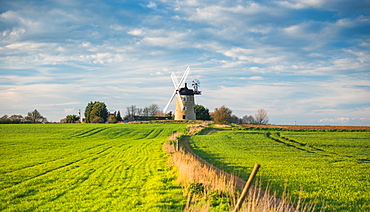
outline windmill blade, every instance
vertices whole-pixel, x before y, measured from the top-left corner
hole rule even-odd
[[[186,79],[189,73],[190,69],[190,67],[188,66],[185,72],[178,85],[177,89],[179,89],[182,84]]]
[[[171,78],[175,88],[177,88],[179,83],[177,78],[174,72],[171,73]]]
[[[175,90],[170,99],[163,110],[163,112],[164,114],[173,100],[178,91],[176,90]]]
[[[172,95],[169,101],[163,110],[164,114],[173,100],[176,94],[178,99],[178,100],[181,106],[181,110],[184,107],[180,96],[179,90],[183,82],[187,79],[190,69],[190,67],[188,66],[185,72],[180,81],[181,82],[178,82],[177,78],[174,72],[171,73],[171,77],[174,85],[175,87],[174,93]]]
[[[200,84],[200,81],[197,79],[195,79],[191,82],[194,84]]]
[[[183,110],[184,105],[183,105],[181,97],[179,91],[177,91],[177,97],[181,107],[181,110]]]

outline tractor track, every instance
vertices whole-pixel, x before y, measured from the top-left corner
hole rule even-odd
[[[97,155],[100,155],[113,147],[110,146],[98,152],[92,153],[94,154],[89,154],[88,157],[85,157],[69,162],[63,164],[58,166],[44,171],[26,179],[20,179],[19,182],[15,181],[9,186],[4,187],[0,189],[1,191],[4,190],[9,189],[20,184],[26,183],[30,181],[43,176],[54,171],[56,171],[67,167],[77,163],[81,161],[88,160],[94,160],[98,158]],[[67,158],[71,155],[67,155],[66,157],[56,159],[56,160],[46,162],[38,164],[24,168],[15,170],[10,172],[6,173],[9,174],[21,171],[29,168],[33,168],[44,164],[49,164],[52,162],[56,162]],[[94,149],[102,145],[98,145],[87,149],[82,152],[81,153],[85,152],[89,150]]]
[[[297,141],[287,137],[281,136],[280,137],[280,133],[276,133],[272,135],[273,134],[266,133],[266,137],[274,141],[285,145],[292,148],[309,153],[318,154],[320,154],[327,157],[331,157],[333,158],[338,157],[344,160],[351,160],[359,163],[368,162],[369,162],[369,160],[356,158],[353,156],[342,154],[332,151],[330,151],[320,148],[315,147],[311,145]]]

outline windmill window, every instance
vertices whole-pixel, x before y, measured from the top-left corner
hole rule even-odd
[[[185,105],[182,109],[182,110],[186,110],[186,106]]]
[[[183,119],[186,119],[186,115],[183,115]]]
[[[187,101],[187,98],[185,97],[182,99],[185,101]]]

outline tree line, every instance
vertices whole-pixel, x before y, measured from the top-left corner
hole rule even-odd
[[[85,123],[115,123],[126,120],[128,121],[143,120],[151,120],[149,119],[138,118],[141,117],[167,117],[172,120],[175,116],[170,112],[166,114],[159,110],[159,106],[155,104],[151,104],[150,106],[142,108],[133,105],[126,107],[126,115],[123,117],[121,117],[120,111],[109,114],[107,109],[105,103],[97,102],[89,102],[85,110]],[[243,124],[268,124],[269,120],[267,113],[264,109],[259,109],[255,115],[255,116],[250,115],[246,115],[240,118],[232,114],[232,110],[224,106],[216,108],[214,112],[209,112],[209,109],[201,105],[195,105],[196,120],[213,120],[217,124],[228,124],[232,123]]]
[[[237,116],[232,114],[232,110],[224,106],[218,108],[217,107],[213,113],[211,113],[212,120],[217,124],[228,124],[232,123],[241,124],[261,124],[263,125],[268,124],[269,120],[267,113],[268,112],[263,109],[258,109],[258,110],[254,117],[251,115],[246,115],[241,118],[237,117]]]
[[[151,104],[150,106],[142,108],[140,108],[135,105],[133,105],[126,107],[127,111],[126,110],[126,115],[123,119],[128,120],[132,121],[136,119],[134,118],[138,116],[141,117],[154,117],[165,116],[169,117],[172,115],[168,114],[163,114],[163,112],[159,110],[159,106],[156,104]]]
[[[117,123],[122,121],[149,120],[154,117],[168,117],[168,119],[173,119],[174,115],[170,112],[166,114],[159,110],[159,105],[153,104],[143,108],[140,108],[135,105],[133,105],[126,107],[126,114],[123,118],[119,110],[112,113],[109,113],[105,103],[97,101],[93,102],[92,101],[87,104],[84,114],[86,117],[82,120],[86,123]],[[212,120],[217,124],[228,124],[232,123],[241,124],[268,124],[269,120],[267,113],[264,109],[259,109],[255,115],[246,115],[240,118],[232,114],[232,110],[223,105],[219,108],[216,108],[214,112],[209,112],[209,109],[201,105],[195,105],[196,120]],[[0,118],[0,124],[38,123],[46,123],[47,119],[43,116],[35,109],[34,111],[28,113],[28,115],[24,117],[21,115],[4,116]],[[82,117],[75,115],[68,115],[59,121],[62,123],[79,123]]]
[[[10,115],[12,116],[5,115],[0,118],[0,124],[12,124],[31,123],[46,123],[47,121],[47,119],[43,116],[35,109],[34,111],[28,112],[27,116],[23,117],[22,115]]]
[[[115,123],[120,122],[126,120],[126,121],[145,120],[149,120],[154,117],[168,117],[169,120],[175,118],[171,111],[169,113],[165,114],[162,112],[157,104],[152,104],[143,108],[138,107],[135,105],[131,105],[126,108],[126,115],[122,117],[120,111],[116,111],[113,113],[109,113],[105,104],[101,102],[91,102],[86,106],[85,113],[85,117],[84,122],[89,123],[104,123],[106,122],[111,123]],[[208,109],[201,105],[195,105],[196,119],[199,120],[212,120]],[[68,116],[65,118],[68,119]]]

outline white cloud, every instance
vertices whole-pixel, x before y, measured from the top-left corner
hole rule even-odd
[[[221,53],[231,58],[243,61],[252,62],[258,64],[275,64],[275,63],[284,61],[285,57],[284,55],[277,56],[273,53],[278,49],[272,48],[248,49],[245,49],[238,47],[227,50],[223,50],[219,51]]]
[[[54,44],[45,43],[27,42],[16,42],[18,43],[14,43],[4,46],[6,47],[2,47],[5,49],[5,48],[13,50],[28,51],[36,51],[40,49],[48,46],[52,45]]]
[[[222,65],[221,67],[224,68],[230,68],[240,66],[246,64],[246,62],[244,61],[231,61],[223,60],[221,61]]]
[[[157,4],[155,2],[149,1],[148,5],[146,5],[148,8],[155,9],[157,8]]]
[[[68,114],[73,113],[71,112],[76,112],[76,109],[74,108],[67,108],[63,110],[65,111],[64,112]]]
[[[264,78],[260,76],[251,76],[253,77],[249,77],[248,79],[253,80],[263,80]]]
[[[337,118],[333,118],[333,119],[329,118],[325,118],[318,121],[320,122],[324,122],[339,123],[347,123],[350,119],[351,118],[342,117],[338,117]]]
[[[325,1],[326,0],[291,0],[287,1],[277,1],[277,3],[284,7],[290,8],[293,9],[302,9],[312,7],[320,7],[324,5]]]
[[[126,29],[126,27],[118,24],[112,24],[114,25],[110,25],[109,28],[115,31],[125,31]]]
[[[2,40],[6,42],[13,42],[19,40],[22,35],[25,34],[26,30],[24,28],[18,27],[14,27],[14,28],[10,30],[8,29],[3,31],[2,34]]]
[[[218,26],[225,27],[231,29],[233,28],[237,30],[241,29],[241,26],[245,28],[242,30],[247,30],[256,31],[256,26],[250,27],[248,23],[260,22],[260,15],[263,14],[263,18],[272,17],[277,17],[281,15],[280,11],[258,3],[250,1],[242,4],[236,5],[230,5],[214,4],[198,6],[190,10],[186,10],[188,17],[186,17],[186,20],[210,24],[210,25],[220,27]],[[259,30],[263,27],[258,26]],[[234,23],[231,26],[230,23]],[[262,31],[265,32],[265,30]]]
[[[141,29],[135,29],[128,31],[128,34],[136,36],[140,36],[144,34],[144,31]]]
[[[169,32],[161,30],[153,30],[155,31],[146,32],[147,36],[142,39],[142,42],[149,45],[158,46],[163,46],[163,47],[171,49],[172,48],[177,49],[186,47],[189,43],[189,34],[191,33],[185,32],[174,32],[176,31]]]
[[[340,125],[353,125],[368,126],[370,123],[370,121],[368,117],[358,117],[354,118],[344,117],[335,117],[331,118],[324,118],[319,120],[319,123],[323,124]]]

